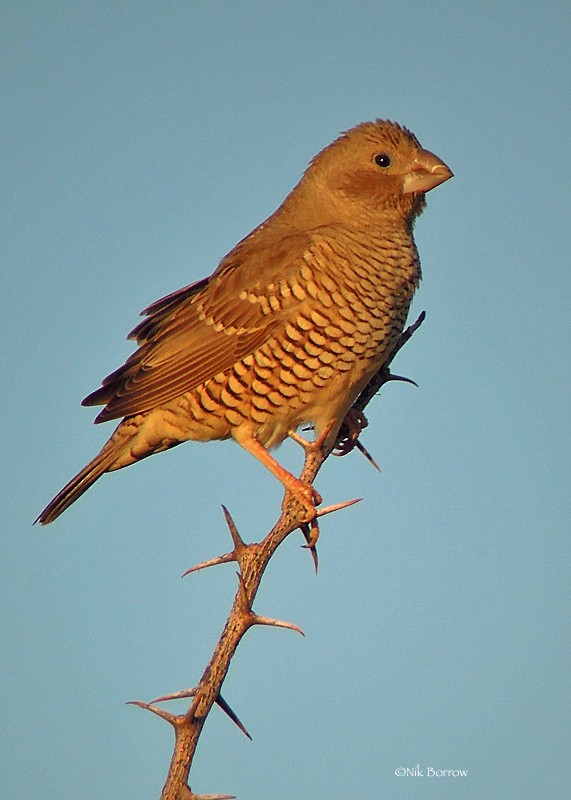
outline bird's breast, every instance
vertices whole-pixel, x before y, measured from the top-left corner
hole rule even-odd
[[[306,422],[313,423],[320,432],[331,420],[341,420],[360,392],[390,354],[405,324],[411,299],[419,279],[418,257],[411,237],[378,239],[350,234],[341,237],[338,231],[334,237],[321,239],[305,252],[302,265],[291,288],[299,303],[286,322],[250,360],[250,373],[255,377],[250,384],[250,418],[261,423],[257,436],[269,446],[281,441],[289,429]]]
[[[376,329],[385,327],[388,321],[395,316],[400,319],[403,308],[407,310],[420,278],[420,265],[417,250],[411,233],[404,226],[381,236],[374,230],[367,231],[348,229],[337,231],[335,235],[319,238],[305,254],[302,275],[309,298],[322,305],[324,311],[332,309],[340,324],[359,338],[369,332],[377,342]]]

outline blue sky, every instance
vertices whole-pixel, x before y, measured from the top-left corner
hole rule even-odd
[[[364,502],[323,522],[318,578],[298,536],[290,536],[264,579],[255,610],[301,624],[306,639],[286,630],[256,629],[241,643],[224,692],[254,738],[249,743],[217,709],[207,723],[193,772],[194,791],[231,793],[241,798],[453,798],[457,800],[569,797],[568,621],[569,617],[569,271],[567,173],[569,134],[569,3],[337,2],[54,2],[3,3],[0,50],[2,116],[4,401],[2,581],[3,699],[0,786],[5,797],[150,799],[159,796],[171,751],[171,732],[164,723],[125,703],[192,686],[207,662],[236,589],[232,565],[179,580],[185,568],[230,548],[219,504],[226,503],[245,539],[257,540],[269,529],[279,509],[280,487],[250,456],[231,443],[189,444],[104,479],[49,529],[30,526],[45,503],[101,446],[110,428],[94,427],[79,401],[132,351],[124,337],[149,302],[211,272],[224,254],[282,201],[314,154],[346,128],[375,116],[399,120],[453,168],[456,178],[432,192],[416,233],[425,275],[412,312],[427,311],[427,321],[394,365],[420,385],[392,384],[371,404],[365,443],[383,466],[380,477],[359,454],[329,460],[316,482],[327,503],[362,495]],[[396,777],[395,769],[467,769],[466,778]],[[278,451],[284,464],[297,470],[301,456],[291,442]]]

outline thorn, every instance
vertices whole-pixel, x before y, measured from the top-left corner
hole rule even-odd
[[[331,420],[326,426],[318,438],[313,441],[309,441],[301,436],[294,430],[289,430],[288,435],[292,440],[296,442],[308,453],[316,450],[320,450],[332,429],[336,423],[336,420]]]
[[[357,503],[362,501],[363,498],[357,498],[355,499],[334,504],[318,510],[316,516],[319,517],[323,516],[353,505]]]
[[[138,701],[131,701],[131,704],[137,705],[148,710],[154,711],[156,714],[163,709],[157,709],[153,704],[160,702],[164,702],[179,699],[184,699],[196,696],[197,688],[190,688],[192,689],[183,690],[156,698],[149,704],[142,703]],[[221,695],[219,695],[215,702],[229,717],[246,736],[251,740],[253,739],[235,713]],[[158,715],[162,716],[165,712]]]
[[[248,547],[242,539],[232,518],[227,508],[222,504],[222,509],[226,520],[234,546],[234,549],[230,552],[198,564],[185,571],[181,577],[184,577],[194,572],[196,572],[205,568],[234,561],[239,562],[239,558],[241,554]]]
[[[239,581],[239,598],[240,604],[248,619],[248,626],[258,624],[271,626],[288,628],[296,631],[305,636],[301,628],[292,623],[258,615],[253,612],[247,594],[246,586],[242,575],[237,573]]]
[[[234,545],[234,553],[237,554],[241,550],[243,550],[246,546],[240,535],[234,522],[227,508],[222,504],[222,508]]]
[[[300,435],[295,430],[291,430],[287,432],[289,437],[290,438],[297,443],[307,452],[308,450],[314,443],[306,439]]]
[[[418,383],[412,379],[407,377],[394,374],[388,370],[388,374],[386,378],[386,382],[394,381],[398,381],[408,383],[415,386],[417,388],[419,388]]]
[[[235,713],[221,695],[218,695],[216,702],[219,706],[237,726],[244,734],[246,737],[252,741],[252,737],[248,732]]]
[[[170,723],[173,727],[177,727],[183,721],[184,717],[173,715],[157,706],[139,701],[127,701],[127,704],[134,705],[146,710],[150,711]]]
[[[325,507],[316,511],[316,516],[309,524],[305,523],[300,526],[303,534],[306,539],[307,544],[301,546],[309,550],[312,555],[316,572],[318,571],[318,562],[316,546],[320,533],[317,518],[353,505],[361,501],[361,498],[351,500],[342,502]]]
[[[247,593],[246,586],[242,575],[237,573],[239,581],[238,601],[248,627],[258,624],[261,625],[280,627],[291,629],[305,636],[303,630],[298,626],[292,623],[258,615],[253,612],[251,606]]]
[[[183,690],[159,697],[149,701],[153,704],[160,702],[164,702],[173,700],[178,699],[184,699],[195,696],[197,689],[192,687],[191,689]]]
[[[376,461],[362,443],[358,439],[355,441],[355,445],[360,452],[364,455],[374,468],[380,472],[382,471],[380,467]]]
[[[251,624],[254,625],[256,624],[290,629],[300,633],[303,637],[305,634],[301,628],[293,623],[272,618],[257,615],[252,613],[251,616]]]
[[[238,560],[236,559],[235,551],[224,554],[220,556],[200,563],[190,568],[181,575],[182,578],[194,572],[213,566]]]

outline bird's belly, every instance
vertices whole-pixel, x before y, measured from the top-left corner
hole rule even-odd
[[[202,441],[233,437],[239,440],[247,433],[253,435],[264,446],[270,448],[280,444],[287,436],[289,431],[307,423],[314,425],[317,436],[333,421],[332,437],[336,433],[353,402],[390,353],[403,326],[408,308],[407,302],[392,308],[385,302],[364,322],[364,313],[357,307],[354,319],[328,319],[327,309],[307,310],[306,315],[286,324],[279,334],[269,339],[257,350],[201,385],[163,406],[164,439],[183,441],[188,439]]]

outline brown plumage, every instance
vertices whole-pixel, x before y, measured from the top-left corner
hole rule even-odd
[[[314,425],[317,436],[333,423],[328,436],[334,442],[347,410],[390,352],[404,327],[412,296],[420,278],[420,265],[412,233],[413,220],[423,210],[425,193],[453,175],[446,165],[431,153],[422,149],[413,134],[395,123],[379,120],[352,128],[318,154],[282,205],[224,258],[213,275],[155,302],[143,312],[146,317],[130,334],[140,347],[82,403],[105,406],[95,422],[123,418],[99,454],[55,497],[37,519],[43,524],[53,521],[105,472],[110,472],[188,440],[233,439],[255,455],[306,505],[309,519],[315,515],[313,491],[281,467],[268,451],[304,422]]]

